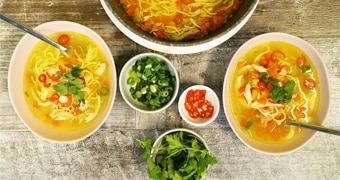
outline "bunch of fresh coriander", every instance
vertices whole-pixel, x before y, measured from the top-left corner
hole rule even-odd
[[[177,180],[186,179],[191,180],[189,179],[197,180],[202,179],[207,172],[209,165],[213,165],[217,163],[216,157],[210,155],[208,150],[204,143],[196,136],[187,132],[180,131],[172,133],[165,135],[160,146],[153,149],[156,154],[150,154],[153,147],[153,140],[149,138],[143,141],[138,139],[137,140],[141,146],[143,148],[144,152],[140,158],[147,159],[149,179],[172,179]]]

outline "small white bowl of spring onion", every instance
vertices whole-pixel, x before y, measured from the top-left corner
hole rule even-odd
[[[195,85],[186,89],[179,98],[178,107],[179,112],[183,120],[189,124],[195,126],[204,126],[209,124],[215,120],[219,112],[220,106],[218,97],[214,91],[210,88],[206,86],[202,85]]]
[[[131,58],[123,67],[120,74],[119,81],[120,92],[121,92],[123,98],[128,105],[134,109],[140,112],[147,113],[156,113],[162,111],[171,105],[174,101],[178,93],[179,85],[179,79],[178,74],[175,68],[168,58],[155,53],[142,53]]]

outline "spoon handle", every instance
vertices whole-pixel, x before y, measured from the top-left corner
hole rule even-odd
[[[49,39],[42,35],[27,27],[15,21],[4,15],[0,13],[0,19],[1,19],[10,24],[36,37],[42,40],[47,43],[48,43],[57,48],[65,52],[67,51],[67,48],[64,47]]]
[[[321,126],[315,125],[304,123],[299,122],[295,121],[287,120],[283,123],[285,123],[285,125],[291,125],[300,127],[313,130],[320,131],[322,132],[331,134],[340,136],[340,130],[329,128],[328,128]]]

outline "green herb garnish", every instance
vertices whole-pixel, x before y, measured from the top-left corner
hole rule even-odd
[[[160,147],[156,148],[158,152],[154,159],[150,156],[153,142],[151,139],[147,139],[144,141],[137,139],[144,151],[142,158],[147,160],[149,178],[152,179],[202,179],[207,172],[208,165],[213,165],[217,163],[216,157],[210,155],[205,145],[195,136],[189,133],[181,131],[166,135],[163,140]]]
[[[248,129],[252,126],[253,122],[252,121],[248,121],[245,127],[247,129]]]
[[[137,100],[147,106],[153,108],[151,109],[156,109],[161,107],[170,101],[173,95],[176,80],[175,76],[171,75],[167,65],[166,65],[165,61],[161,61],[154,57],[144,57],[144,58],[137,60],[132,68],[129,72],[129,77],[127,80],[127,84],[131,86],[130,88],[130,92],[133,98]]]
[[[293,94],[293,93],[295,86],[295,82],[292,80],[288,81],[285,85],[280,85],[278,79],[274,79],[271,83],[273,85],[273,89],[270,92],[270,96],[273,101],[278,102],[288,103],[291,101]]]
[[[272,77],[270,76],[269,75],[267,72],[261,72],[260,75],[260,80],[265,83],[267,83],[272,80]]]
[[[82,102],[85,103],[85,102],[84,96],[85,97],[84,93],[80,90],[84,88],[84,83],[82,79],[80,78],[80,74],[82,70],[79,66],[74,66],[76,67],[73,67],[71,71],[70,71],[65,74],[60,74],[58,75],[62,78],[61,82],[60,82],[53,87],[56,92],[61,95],[70,94],[72,94],[76,100],[80,103]]]
[[[304,73],[310,70],[311,68],[311,66],[309,65],[307,65],[305,66],[301,69],[302,74],[303,73]]]

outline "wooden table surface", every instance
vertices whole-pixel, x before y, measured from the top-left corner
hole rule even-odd
[[[240,141],[233,132],[229,125],[222,108],[216,121],[208,126],[200,128],[195,128],[182,121],[177,110],[178,98],[170,108],[163,112],[153,115],[136,112],[127,105],[118,90],[113,108],[109,117],[101,128],[89,138],[74,144],[56,144],[48,142],[37,137],[26,128],[15,112],[10,101],[7,84],[8,68],[13,51],[24,33],[0,20],[0,179],[148,179],[146,162],[139,158],[142,151],[135,139],[149,137],[154,139],[166,130],[182,127],[191,129],[204,137],[213,155],[217,157],[219,161],[217,165],[211,167],[205,179],[340,179],[340,137],[322,133],[318,133],[308,144],[298,151],[286,155],[274,156],[262,154],[251,150]],[[233,37],[217,47],[207,51],[191,55],[177,55],[163,54],[173,62],[179,73],[180,79],[180,92],[191,85],[198,84],[205,84],[215,90],[221,99],[222,95],[224,76],[230,60],[234,52],[247,40],[257,35],[269,32],[284,32],[303,38],[317,49],[323,58],[328,69],[331,85],[331,105],[325,125],[331,127],[340,129],[340,0],[261,0],[255,12],[246,25]],[[109,19],[98,0],[0,0],[0,11],[30,27],[34,27],[45,22],[60,20],[73,21],[84,25],[94,30],[106,41],[112,52],[118,74],[126,61],[131,57],[139,53],[152,51],[133,42],[118,30]]]

